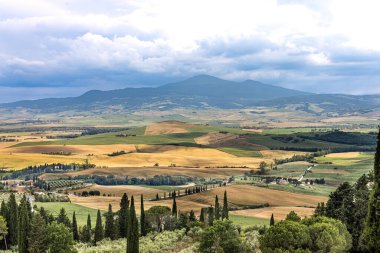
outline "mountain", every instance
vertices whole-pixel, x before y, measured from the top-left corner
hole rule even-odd
[[[314,94],[261,83],[256,81],[249,80],[242,82],[229,81],[206,75],[199,75],[180,82],[168,84],[159,87],[143,88],[129,88],[106,91],[95,90],[89,91],[78,97],[41,99],[37,100],[27,100],[4,104],[0,104],[0,108],[7,109],[25,108],[44,113],[49,112],[78,111],[94,111],[125,110],[129,111],[144,110],[166,110],[176,108],[216,108],[229,109],[261,106],[283,108],[287,107],[316,114],[333,112],[340,114],[356,112],[363,113],[380,108],[380,95],[373,95],[359,96],[339,94]]]
[[[53,98],[34,100],[27,100],[4,104],[1,104],[0,107],[7,108],[24,108],[37,110],[43,112],[53,112],[71,110],[85,110],[98,109],[104,107],[121,106],[128,110],[159,108],[163,110],[177,107],[194,108],[212,107],[227,108],[239,108],[263,101],[288,97],[295,96],[309,95],[310,93],[264,84],[256,81],[249,80],[242,82],[237,82],[229,81],[206,75],[199,75],[177,83],[173,83],[154,88],[129,88],[107,91],[92,90],[78,97],[60,98]]]

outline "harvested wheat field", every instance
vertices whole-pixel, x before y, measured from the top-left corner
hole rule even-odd
[[[280,206],[278,207],[270,207],[254,209],[239,210],[235,211],[231,211],[230,213],[234,215],[238,215],[252,217],[267,219],[271,219],[270,218],[273,213],[275,220],[282,220],[286,218],[287,214],[288,214],[292,211],[295,211],[301,218],[313,216],[315,208],[301,207],[296,207]]]
[[[81,190],[73,190],[70,192],[75,192],[75,191],[79,192],[86,191],[96,191],[94,190],[100,191],[101,195],[105,194],[107,195],[109,194],[116,197],[120,197],[125,193],[129,196],[135,195],[139,195],[143,194],[145,198],[153,198],[157,195],[155,194],[160,194],[164,192],[164,191],[152,188],[130,185],[109,185],[111,186],[99,185],[95,184],[88,187],[80,189]]]
[[[220,199],[222,198],[225,190],[227,191],[229,203],[236,206],[257,205],[268,203],[271,206],[298,206],[315,207],[318,203],[327,201],[326,197],[294,193],[270,189],[262,187],[258,187],[246,185],[232,185],[225,187],[220,187],[198,194],[191,195],[181,198],[182,200],[209,205],[213,205],[215,196],[218,195]]]
[[[85,160],[84,158],[71,156],[53,155],[35,154],[9,153],[7,154],[0,154],[0,167],[8,169],[12,169],[16,170],[25,168],[29,166],[48,164],[57,163],[67,164],[74,163],[84,164]]]
[[[333,153],[326,155],[326,157],[333,158],[355,158],[359,156],[360,156],[361,152],[345,152],[343,153]]]
[[[214,133],[209,133],[202,136],[198,137],[194,139],[197,144],[206,145],[217,145],[218,143],[222,143],[238,138],[238,136],[234,134],[228,133],[212,132]]]
[[[187,128],[192,125],[186,123],[175,121],[163,121],[165,122],[154,123],[150,125],[147,126],[145,130],[145,135],[152,135],[171,134],[182,133],[186,133],[188,132]]]

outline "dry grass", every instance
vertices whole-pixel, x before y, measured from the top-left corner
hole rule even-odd
[[[361,153],[359,152],[346,152],[344,153],[333,153],[326,155],[326,157],[335,158],[354,158],[360,156]]]
[[[309,217],[313,215],[315,208],[299,207],[280,206],[278,207],[270,207],[255,209],[250,209],[234,211],[230,212],[230,213],[234,215],[238,215],[252,217],[267,219],[271,219],[270,218],[273,213],[275,220],[282,220],[286,218],[287,214],[292,211],[295,211],[301,218],[305,217]]]
[[[163,121],[165,122],[154,123],[150,125],[147,126],[145,131],[145,135],[152,135],[169,134],[182,133],[186,133],[188,132],[187,128],[192,125],[190,125],[182,122],[174,121]]]
[[[209,133],[200,137],[198,137],[194,139],[197,144],[206,145],[213,145],[213,146],[238,138],[238,136],[234,134],[228,133],[212,132],[214,133]]]

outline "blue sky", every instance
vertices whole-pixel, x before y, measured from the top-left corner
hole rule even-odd
[[[45,0],[0,0],[0,102],[47,97],[75,96],[91,89],[111,89],[127,87],[155,86],[201,74],[208,74],[227,79],[239,81],[251,79],[290,88],[316,92],[362,94],[380,93],[380,35],[378,31],[380,2],[375,0],[324,0],[312,1],[290,0],[164,0]]]

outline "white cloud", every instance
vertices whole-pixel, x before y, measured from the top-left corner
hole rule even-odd
[[[300,0],[234,0],[191,0],[132,0],[128,1],[76,0],[0,0],[0,82],[0,86],[56,86],[88,84],[92,82],[101,88],[111,84],[116,87],[122,87],[130,82],[138,84],[139,72],[143,81],[143,75],[154,75],[156,79],[170,77],[177,78],[201,73],[205,73],[233,79],[257,79],[295,88],[312,89],[318,81],[336,83],[337,91],[343,82],[353,80],[351,75],[356,75],[352,87],[363,81],[363,87],[375,87],[380,81],[380,75],[370,69],[380,66],[380,34],[376,32],[380,19],[378,12],[380,5],[376,0],[351,1],[343,0],[304,1]],[[134,79],[125,81],[126,76],[134,73]]]

